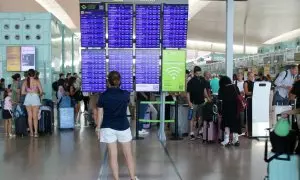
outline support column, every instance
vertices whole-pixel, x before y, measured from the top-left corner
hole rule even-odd
[[[159,136],[159,140],[163,142],[167,141],[166,140],[165,127],[165,100],[166,94],[165,92],[161,92],[160,102],[161,100],[160,109],[160,127],[158,135]]]
[[[74,66],[74,57],[75,57],[74,55],[75,51],[74,53],[75,48],[74,45],[75,47],[74,38],[74,33],[72,36],[72,74],[75,73]],[[78,72],[77,71],[77,73],[78,73]]]
[[[66,73],[65,70],[65,26],[63,25],[61,25],[61,30],[62,44],[62,49],[61,53],[62,51],[62,57],[61,55],[62,59],[62,63],[61,72]]]
[[[225,69],[226,67],[226,75],[232,79],[233,75],[233,46],[234,20],[234,0],[227,0],[226,3],[226,64]]]

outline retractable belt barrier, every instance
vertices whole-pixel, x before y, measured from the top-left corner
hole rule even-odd
[[[136,124],[136,135],[135,140],[141,140],[145,138],[139,136],[139,130],[140,122],[151,123],[158,123],[162,121],[163,120],[157,120],[139,119],[138,116],[139,118],[140,105],[142,104],[146,105],[153,104],[162,104],[161,101],[138,101],[137,104],[136,118],[137,116]],[[175,123],[175,136],[171,139],[174,140],[181,140],[180,136],[179,138],[178,125],[178,102],[176,101],[165,101],[165,104],[168,105],[175,105],[175,119],[171,120],[164,120],[164,123]]]

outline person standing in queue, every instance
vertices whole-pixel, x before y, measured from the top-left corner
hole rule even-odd
[[[127,118],[127,107],[129,103],[130,99],[130,92],[120,89],[121,79],[120,73],[116,71],[111,71],[108,76],[108,83],[109,87],[100,97],[97,104],[98,108],[99,122],[98,120],[97,130],[99,130],[98,137],[100,141],[108,145],[109,159],[110,165],[112,172],[114,180],[119,180],[118,154],[118,142],[120,143],[127,163],[131,180],[139,180],[135,175],[135,166],[133,157],[131,144],[132,138],[129,122]]]
[[[195,66],[194,69],[194,77],[188,82],[187,87],[187,100],[190,108],[193,109],[192,118],[190,122],[190,139],[195,141],[195,137],[194,130],[199,117],[199,128],[202,123],[203,119],[202,118],[202,111],[204,103],[206,97],[210,102],[210,98],[208,95],[208,89],[209,89],[207,81],[201,76],[201,69],[199,66]]]
[[[24,104],[26,107],[27,112],[28,116],[28,121],[30,133],[30,136],[38,137],[38,120],[39,106],[41,105],[41,101],[40,98],[43,94],[43,90],[41,86],[41,84],[39,80],[35,79],[35,70],[31,69],[28,72],[28,77],[27,79],[22,86],[22,95],[26,95],[25,97]],[[34,128],[34,132],[33,134],[33,130]]]
[[[289,100],[288,98],[289,92],[292,88],[293,85],[295,81],[295,78],[298,73],[298,69],[296,65],[292,65],[291,64],[290,69],[284,71],[279,74],[274,83],[276,85],[274,93],[273,105],[289,105]]]
[[[248,72],[248,80],[244,82],[244,90],[245,96],[247,103],[247,115],[246,113],[247,118],[246,127],[246,131],[247,135],[251,137],[252,135],[252,98],[254,86],[255,77],[253,72]]]
[[[222,110],[221,112],[222,116],[222,120],[223,119],[221,124],[222,128],[224,131],[224,140],[221,144],[225,146],[229,145],[230,142],[229,137],[231,132],[233,136],[233,142],[232,140],[233,145],[238,146],[240,145],[239,140],[239,135],[237,135],[241,133],[241,126],[240,122],[242,122],[239,120],[240,116],[239,113],[237,109],[237,102],[236,100],[238,95],[240,95],[238,88],[235,84],[232,84],[232,82],[228,76],[223,76],[220,80],[220,87],[218,95],[218,99],[222,100]]]
[[[12,101],[18,103],[20,102],[21,92],[21,83],[20,85],[21,81],[20,83],[21,78],[20,74],[16,73],[18,74],[16,74],[12,76],[13,82],[11,86],[12,94]]]

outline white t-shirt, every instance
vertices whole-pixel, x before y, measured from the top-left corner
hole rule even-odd
[[[244,81],[238,81],[236,82],[237,86],[238,87],[240,92],[244,92]]]
[[[9,96],[7,96],[4,101],[4,110],[12,110],[12,106],[11,97]]]

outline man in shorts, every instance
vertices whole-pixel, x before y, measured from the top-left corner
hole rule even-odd
[[[194,77],[188,82],[187,87],[187,98],[189,106],[189,107],[193,109],[193,117],[190,123],[190,136],[191,140],[195,140],[195,133],[194,135],[195,126],[198,120],[199,128],[202,123],[203,119],[202,118],[202,112],[203,106],[205,102],[205,97],[209,101],[211,101],[209,96],[208,95],[208,89],[209,89],[207,81],[201,75],[201,68],[195,65],[194,70]],[[199,132],[198,130],[197,133]]]

